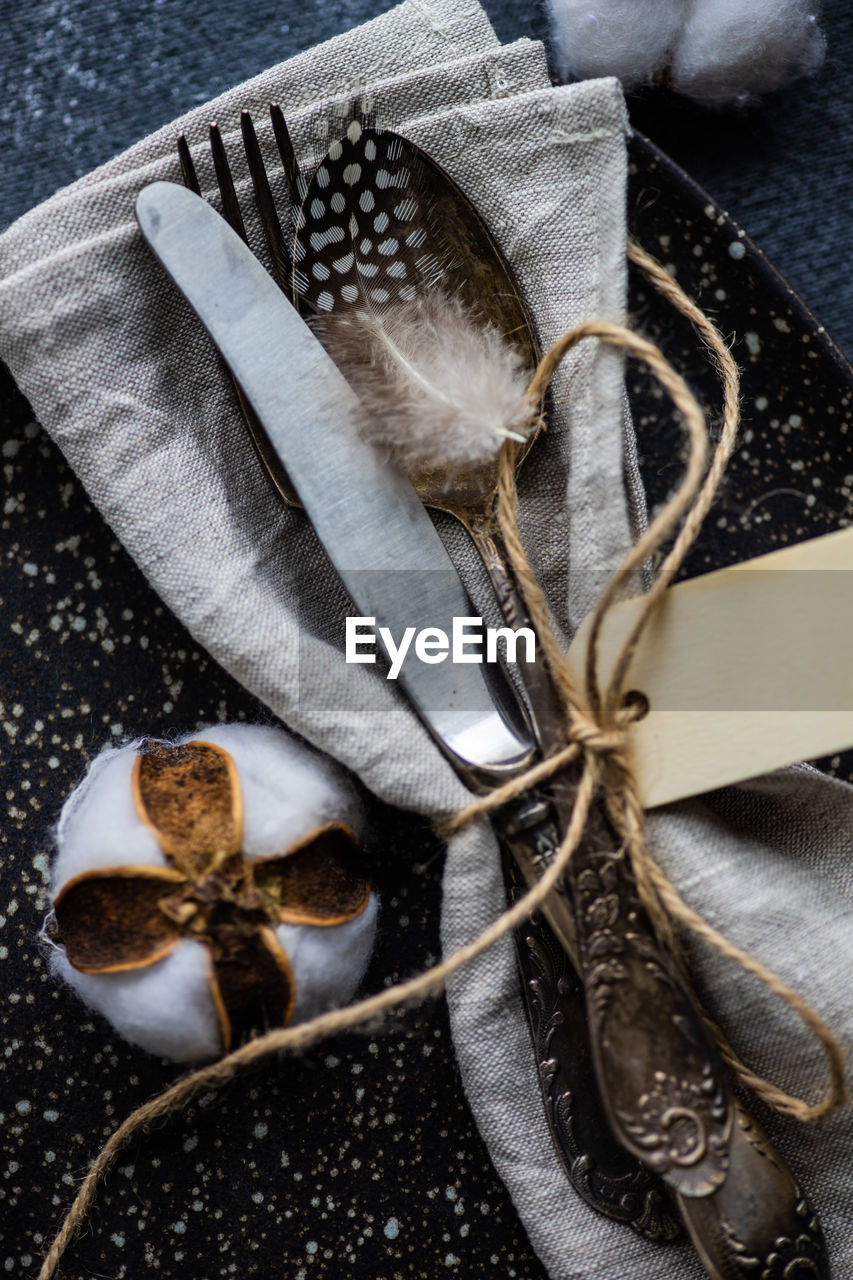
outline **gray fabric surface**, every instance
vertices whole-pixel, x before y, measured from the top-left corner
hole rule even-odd
[[[377,794],[401,806],[439,816],[460,807],[467,794],[380,670],[344,665],[342,619],[349,605],[302,513],[274,507],[211,344],[143,246],[132,218],[132,197],[149,180],[177,177],[173,138],[180,127],[189,135],[209,191],[212,172],[202,165],[202,130],[214,113],[233,145],[240,107],[281,101],[302,159],[310,159],[312,121],[331,101],[377,81],[402,130],[433,155],[472,197],[513,264],[544,344],[584,317],[621,319],[624,303],[624,112],[614,81],[550,89],[539,49],[524,42],[502,51],[475,0],[410,0],[374,22],[271,70],[147,139],[21,219],[0,240],[0,354],[104,515],[171,609],[219,662],[301,734],[354,769]],[[802,770],[654,817],[651,830],[662,861],[694,902],[846,1024],[849,1017],[816,936],[842,941],[843,858],[852,816],[849,789]],[[449,987],[451,1015],[466,1090],[498,1170],[505,1179],[535,1247],[554,1278],[641,1280],[651,1273],[686,1280],[702,1273],[686,1249],[650,1254],[648,1245],[595,1217],[567,1188],[551,1153],[520,1004],[509,939]],[[624,421],[620,359],[587,343],[557,375],[549,434],[520,476],[524,534],[563,627],[576,626],[642,516],[634,469],[623,461]],[[447,862],[443,935],[446,950],[475,935],[503,906],[494,840],[482,826],[453,840]],[[852,1206],[837,1151],[850,1134],[843,1119],[816,1137],[781,1127],[803,1170],[819,1145],[821,1176],[809,1178],[839,1260],[852,1257],[841,1227]],[[736,1037],[755,1031],[757,999],[730,970],[701,954],[696,960]],[[785,1075],[810,1076],[809,1047],[790,1035],[789,1022],[761,1000],[760,1053]],[[459,530],[443,519],[442,528],[475,595],[481,586],[474,557]],[[796,945],[791,942],[790,885],[801,920]]]

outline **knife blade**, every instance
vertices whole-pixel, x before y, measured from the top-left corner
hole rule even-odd
[[[377,447],[361,438],[354,425],[355,396],[320,343],[249,250],[208,203],[176,183],[157,182],[141,190],[136,203],[137,221],[150,246],[204,324],[266,430],[317,533],[360,612],[398,635],[402,627],[437,628],[451,636],[454,618],[472,617],[472,608],[452,561],[410,482]],[[521,771],[533,758],[534,741],[508,680],[492,665],[488,682],[482,663],[427,663],[409,648],[397,678],[441,747],[489,781]],[[287,369],[286,379],[267,376],[273,369]],[[517,723],[511,723],[506,709],[518,708]]]

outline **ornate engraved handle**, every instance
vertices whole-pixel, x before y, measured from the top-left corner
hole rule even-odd
[[[587,834],[573,859],[565,887],[551,896],[543,911],[551,925],[536,917],[516,932],[516,947],[546,1113],[556,1148],[572,1184],[591,1207],[657,1241],[674,1239],[678,1232],[664,1181],[676,1189],[676,1203],[711,1280],[831,1280],[820,1223],[784,1160],[744,1110],[731,1102],[723,1065],[700,1010],[670,956],[660,947],[639,898],[632,871],[601,810],[594,809]],[[507,871],[513,893],[536,880],[555,855],[571,802],[570,790],[560,784],[553,792],[530,793],[498,815],[494,824],[521,871]],[[470,530],[486,564],[508,626],[526,625],[524,609],[493,527],[485,520]],[[547,675],[538,664],[523,673],[542,751],[559,743],[559,718]]]
[[[728,1167],[728,1146],[733,1124],[733,1108],[725,1070],[708,1026],[671,957],[659,944],[640,900],[629,862],[615,844],[602,814],[594,811],[585,838],[571,861],[569,877],[574,904],[580,969],[584,984],[594,1060],[608,1118],[621,1143],[684,1196],[705,1196],[724,1182]]]
[[[699,1198],[679,1197],[679,1203],[689,1234],[712,1280],[830,1280],[829,1262],[820,1222],[784,1160],[758,1124],[737,1103],[735,1124],[730,1143],[730,1169],[724,1184],[710,1196]]]
[[[657,1244],[675,1240],[683,1233],[679,1217],[664,1185],[644,1164],[631,1155],[614,1139],[601,1102],[593,1064],[582,984],[563,947],[538,913],[514,933],[524,998],[542,1092],[545,1113],[555,1147],[570,1182],[588,1205],[611,1219],[625,1224]],[[505,869],[511,897],[516,900],[524,890],[523,878],[509,855],[505,853]],[[548,839],[546,830],[539,837]]]
[[[567,878],[567,893],[553,893],[543,910],[582,978],[586,996],[590,1040],[599,1087],[609,1123],[624,1147],[684,1195],[704,1195],[725,1179],[733,1113],[726,1075],[709,1028],[671,957],[661,948],[639,898],[633,873],[599,807],[594,806],[585,836],[572,858]],[[538,877],[557,847],[545,821],[548,797],[536,794],[523,800],[497,822],[528,882]],[[508,567],[497,531],[485,521],[469,526],[487,568],[505,618],[514,628],[526,623],[524,607]],[[559,714],[547,674],[538,662],[523,672],[540,745],[545,753],[561,743]],[[572,789],[561,782],[554,789],[558,826],[563,825],[573,802]]]

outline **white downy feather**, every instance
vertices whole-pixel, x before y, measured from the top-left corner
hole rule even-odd
[[[477,322],[462,303],[434,288],[407,302],[401,302],[378,311],[350,311],[326,317],[317,325],[320,337],[362,403],[359,425],[365,437],[387,448],[408,474],[437,469],[453,474],[483,466],[495,458],[506,440],[525,441],[538,416],[526,393],[529,374],[520,355],[493,326]]]

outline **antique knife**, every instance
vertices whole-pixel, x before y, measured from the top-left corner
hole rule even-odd
[[[337,572],[359,609],[399,635],[404,627],[439,627],[451,635],[454,617],[469,617],[472,609],[455,568],[410,482],[373,446],[359,437],[344,412],[355,396],[312,332],[225,221],[200,198],[174,183],[155,183],[140,192],[136,213],[145,238],[205,324],[265,428]],[[522,717],[511,723],[507,710],[518,705],[507,682],[500,704],[486,683],[484,663],[456,665],[449,680],[445,664],[427,664],[409,649],[398,678],[436,740],[460,764],[499,778],[519,771],[531,761],[535,742]]]
[[[157,182],[140,193],[136,215],[149,244],[204,323],[266,430],[320,538],[357,606],[396,633],[403,626],[452,628],[452,618],[468,616],[471,608],[451,561],[409,482],[357,434],[346,408],[353,395],[320,344],[240,239],[203,200],[178,185]],[[718,1056],[704,1024],[674,966],[637,921],[642,912],[606,824],[600,819],[573,875],[573,913],[558,933],[579,964],[585,984],[596,1068],[608,1119],[622,1143],[663,1176],[684,1198],[708,1198],[710,1216],[716,1220],[709,1193],[726,1181],[733,1111]],[[399,680],[429,729],[471,787],[484,787],[521,772],[534,759],[537,745],[506,680],[491,667],[496,684],[490,688],[481,665],[427,665],[412,654],[403,664]],[[549,815],[528,804],[508,841],[526,876],[547,853]],[[607,946],[611,973],[601,990],[591,989],[609,935],[601,910],[626,918]],[[788,1224],[782,1198],[766,1224],[779,1232]],[[711,1275],[722,1276],[710,1248],[704,1258]],[[559,919],[564,924],[565,900],[556,893]],[[624,966],[633,982],[613,977]],[[701,1236],[705,1231],[694,1214],[693,1229]]]

